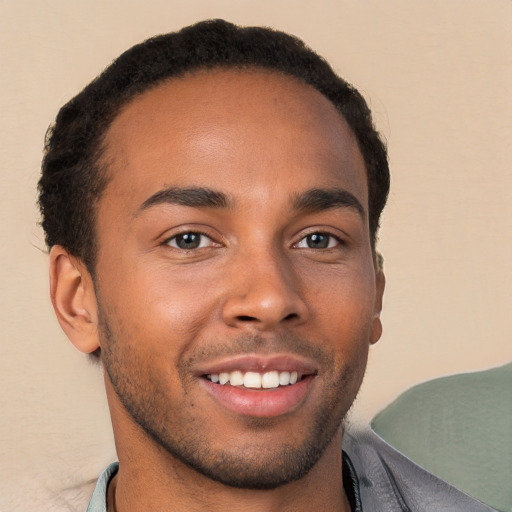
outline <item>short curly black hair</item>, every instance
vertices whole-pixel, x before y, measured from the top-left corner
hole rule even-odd
[[[369,224],[372,243],[374,247],[381,213],[386,202],[389,189],[389,172],[386,148],[374,126],[369,108],[359,92],[335,73],[326,61],[294,36],[268,28],[256,27],[240,27],[223,20],[207,20],[171,33],[151,38],[127,50],[77,95],[61,108],[54,123],[47,132],[41,177],[38,186],[40,208],[47,246],[61,245],[71,254],[81,259],[93,275],[97,253],[95,230],[96,207],[108,181],[107,164],[102,162],[103,144],[106,132],[121,108],[133,98],[171,78],[200,70],[222,68],[248,69],[259,68],[294,77],[315,88],[331,101],[350,126],[356,138],[366,165],[369,201]]]

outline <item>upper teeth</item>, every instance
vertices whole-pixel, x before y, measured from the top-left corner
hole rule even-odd
[[[212,374],[207,376],[211,381],[222,385],[229,384],[233,386],[243,386],[247,388],[276,388],[280,386],[284,386],[297,383],[298,377],[298,372],[294,371],[290,372],[286,371],[281,372],[277,371],[271,371],[261,374],[257,372],[249,372],[243,373],[240,371],[234,371],[230,372],[222,372],[218,374]]]

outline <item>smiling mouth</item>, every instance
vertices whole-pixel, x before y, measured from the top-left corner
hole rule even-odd
[[[249,355],[220,360],[210,363],[199,372],[198,376],[203,383],[205,391],[220,405],[240,416],[249,417],[269,418],[281,416],[291,412],[302,405],[316,388],[315,383],[318,372],[317,366],[314,362],[296,357],[284,355],[263,356]]]
[[[293,385],[302,380],[307,376],[295,371],[270,371],[263,373],[250,371],[244,372],[237,370],[229,372],[224,372],[208,374],[203,377],[215,384],[226,386],[232,386],[250,389],[275,389]]]

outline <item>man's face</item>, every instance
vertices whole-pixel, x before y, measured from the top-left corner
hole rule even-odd
[[[99,203],[97,222],[98,251],[96,286],[100,320],[100,342],[114,422],[133,423],[168,453],[210,477],[232,486],[271,488],[300,477],[320,458],[339,429],[362,381],[369,344],[380,337],[380,289],[376,284],[368,226],[366,171],[355,138],[332,104],[317,91],[293,79],[262,71],[209,71],[172,81],[143,94],[123,109],[107,133],[104,161],[108,163],[111,179]]]

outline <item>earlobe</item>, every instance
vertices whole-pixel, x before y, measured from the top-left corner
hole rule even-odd
[[[51,300],[60,325],[68,337],[77,348],[84,353],[91,353],[99,347],[99,342],[97,326],[97,305],[94,288],[91,276],[83,264],[76,258],[69,254],[67,250],[60,246],[53,246],[50,252],[50,290]]]
[[[374,316],[371,329],[370,336],[370,344],[376,343],[380,338],[382,334],[382,325],[380,317],[382,308],[383,295],[385,287],[385,277],[383,272],[381,268],[378,268],[376,272],[375,283],[376,293],[375,297]]]

